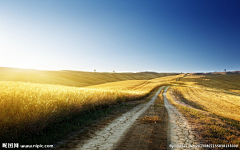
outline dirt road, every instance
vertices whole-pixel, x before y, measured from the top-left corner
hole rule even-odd
[[[116,145],[124,135],[126,132],[141,114],[147,110],[154,102],[154,101],[159,93],[164,87],[161,87],[157,92],[153,98],[146,104],[142,104],[137,106],[130,111],[124,114],[120,117],[111,122],[111,123],[102,130],[95,133],[92,139],[85,141],[84,142],[79,144],[76,148],[81,149],[92,149],[90,150],[97,149],[114,149],[114,148]]]
[[[162,92],[161,92],[158,97],[155,101],[154,104],[149,107],[143,114],[138,117],[140,118],[136,120],[128,131],[122,139],[118,144],[115,149],[118,150],[163,150],[168,148],[167,142],[168,120],[168,116],[167,111],[163,104]],[[158,122],[150,119],[153,118],[156,117],[160,118]]]
[[[159,88],[159,89],[149,102],[141,104],[138,105],[131,110],[126,113],[123,114],[119,117],[112,121],[107,125],[103,128],[96,131],[92,131],[91,135],[87,138],[83,140],[76,139],[79,144],[78,144],[73,147],[59,148],[62,149],[73,149],[90,150],[99,149],[103,150],[106,149],[108,150],[117,148],[121,139],[124,139],[124,136],[128,130],[139,117],[142,114],[153,104],[159,93],[164,87],[164,86]],[[75,142],[73,141],[73,143],[77,143]]]
[[[190,146],[195,146],[199,144],[196,140],[195,137],[194,133],[192,131],[190,126],[189,126],[187,121],[183,116],[173,105],[169,103],[166,97],[166,92],[170,86],[168,86],[167,88],[166,86],[164,93],[163,92],[164,98],[164,104],[168,112],[169,120],[169,125],[170,127],[168,131],[168,141],[169,149],[198,149],[200,148],[192,147]]]
[[[191,130],[187,122],[182,115],[178,112],[176,108],[170,104],[166,98],[165,94],[169,87],[162,86],[158,90],[154,96],[147,103],[143,103],[138,105],[129,111],[120,115],[120,116],[113,120],[108,123],[101,128],[96,127],[95,129],[89,130],[87,135],[83,134],[79,135],[82,138],[77,138],[67,143],[78,143],[73,145],[60,148],[59,149],[63,150],[67,149],[84,150],[95,150],[93,149],[108,150],[114,149],[121,150],[129,150],[127,149],[135,150],[142,149],[140,150],[159,149],[186,149],[183,147],[179,147],[179,146],[198,144],[195,139],[194,135]],[[159,116],[162,122],[144,123],[140,122],[140,118],[146,117],[144,116]],[[159,99],[158,95],[160,91],[165,89],[163,95],[162,104],[164,99],[164,105],[154,102]],[[197,149],[195,148],[189,148],[192,149]]]

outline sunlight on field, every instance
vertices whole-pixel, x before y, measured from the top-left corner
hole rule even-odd
[[[226,75],[217,74],[213,74],[209,75],[189,75],[184,78],[180,80],[186,85],[184,86],[173,87],[173,89],[181,94],[187,99],[191,101],[201,105],[207,110],[217,115],[232,119],[239,121],[240,121],[240,96],[238,92],[239,92],[240,88],[240,75],[238,74],[230,74]]]
[[[89,86],[85,88],[98,89],[105,89],[112,90],[133,91],[139,91],[148,93],[153,89],[161,85],[166,84],[170,84],[171,81],[175,81],[177,77],[181,76],[183,75],[180,75],[176,76],[169,76],[165,77],[157,78],[150,80],[133,80],[123,81],[107,83],[99,85]]]
[[[0,81],[0,108],[1,112],[0,117],[0,122],[1,138],[5,134],[13,136],[19,136],[20,134],[25,132],[30,133],[37,133],[44,129],[50,122],[56,122],[64,116],[69,116],[80,113],[84,111],[90,111],[121,102],[139,99],[145,96],[155,88],[168,82],[176,80],[176,76],[171,76],[150,80],[133,80],[116,82],[100,85],[81,88],[58,85],[31,83],[8,81]]]
[[[240,97],[238,96],[225,93],[220,92],[222,91],[212,90],[207,90],[199,88],[178,87],[177,87],[174,87],[173,89],[181,93],[184,97],[185,98],[203,106],[203,108],[210,112],[217,115],[232,119],[239,121],[240,121]]]
[[[55,85],[37,84],[32,83],[12,82],[0,82],[0,88],[1,92],[0,95],[1,99],[0,106],[1,113],[0,118],[0,127],[2,132],[8,128],[15,128],[21,126],[19,129],[32,132],[37,132],[46,126],[50,122],[56,120],[56,118],[62,115],[66,115],[89,109],[93,109],[97,106],[114,104],[118,101],[122,101],[136,99],[144,96],[145,92],[137,92],[139,91],[132,92],[130,91],[110,90],[99,89],[97,90],[81,88],[77,88],[62,86]],[[25,128],[21,127],[25,126]]]
[[[240,88],[240,74],[229,74],[225,75],[217,74],[212,74],[210,75],[189,75],[184,78],[180,79],[187,84],[197,86],[201,86],[205,88],[212,88],[214,89],[230,91],[239,92]]]
[[[168,76],[176,75],[178,74],[170,73],[150,73],[146,72],[138,73],[116,73],[94,72],[72,71],[65,70],[59,71],[44,71],[28,69],[8,68],[4,68],[0,67],[0,81],[16,81],[27,82],[36,83],[51,84],[62,85],[78,87],[84,87],[88,86],[101,84],[111,82],[123,81],[128,80],[148,80],[161,77]]]
[[[227,144],[231,143],[236,144],[240,144],[240,96],[239,92],[240,88],[240,74],[238,73],[233,74],[233,73],[228,74],[224,73],[221,74],[213,73],[211,74],[198,74],[200,75],[192,74],[188,75],[180,80],[178,85],[173,86],[169,89],[167,93],[167,97],[170,101],[173,104],[177,107],[179,111],[183,113],[193,125],[194,129],[198,132],[200,137],[207,141],[211,143],[223,143]]]

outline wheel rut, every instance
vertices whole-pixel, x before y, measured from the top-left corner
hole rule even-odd
[[[151,99],[151,100],[146,103],[140,104],[135,107],[129,111],[121,115],[117,118],[105,125],[104,127],[97,130],[90,130],[87,138],[77,138],[69,143],[78,143],[73,146],[58,148],[62,150],[64,149],[79,150],[93,150],[97,149],[102,150],[110,150],[119,149],[124,150],[129,149],[141,149],[145,150],[152,149],[168,149],[172,150],[187,149],[200,149],[195,147],[189,147],[199,144],[196,140],[195,136],[190,127],[187,121],[181,113],[170,103],[168,101],[166,97],[166,93],[169,87],[162,86]],[[154,116],[156,115],[162,116],[163,122],[158,123],[146,124],[142,124],[137,121],[140,117],[147,116]],[[161,90],[164,90],[163,96],[164,106],[157,109],[154,103]]]
[[[164,98],[164,104],[168,112],[169,120],[169,124],[170,128],[168,131],[168,141],[169,149],[177,150],[178,149],[201,149],[193,146],[200,144],[196,141],[195,136],[190,127],[187,121],[184,117],[173,105],[169,103],[166,97],[166,93],[168,89],[171,86],[167,86],[163,94]]]
[[[123,114],[119,117],[112,121],[107,125],[103,128],[93,132],[88,139],[83,140],[79,140],[76,142],[80,143],[73,147],[69,148],[62,148],[60,149],[65,149],[86,150],[95,150],[93,149],[108,150],[115,149],[121,139],[124,138],[125,133],[126,133],[133,123],[138,119],[140,115],[146,111],[149,107],[153,105],[156,98],[159,93],[165,86],[162,86],[151,99],[149,102],[142,104],[138,105],[131,110]]]

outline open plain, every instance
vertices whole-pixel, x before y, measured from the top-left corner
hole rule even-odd
[[[0,106],[1,110],[0,121],[0,125],[1,133],[0,138],[1,142],[18,142],[24,144],[38,143],[47,144],[53,144],[55,149],[163,149],[222,149],[217,147],[200,147],[206,144],[218,144],[223,145],[232,144],[234,149],[240,142],[240,97],[239,93],[240,89],[240,76],[239,72],[234,72],[203,74],[168,74],[146,73],[142,76],[143,73],[129,74],[105,73],[109,77],[111,76],[120,81],[111,82],[115,80],[96,81],[92,81],[90,86],[78,87],[71,85],[68,81],[72,80],[72,73],[63,76],[69,80],[59,79],[63,72],[55,72],[56,75],[51,76],[57,84],[49,84],[50,74],[46,83],[43,83],[43,77],[40,83],[36,83],[36,79],[34,79],[34,74],[31,73],[30,82],[26,82],[27,77],[20,72],[10,76],[7,68],[6,74],[2,71],[1,81]],[[89,84],[91,80],[78,80],[79,77],[74,79],[74,83],[78,83],[79,86]],[[87,73],[95,78],[97,73]],[[76,74],[85,74],[81,72]],[[101,75],[99,78],[105,77]]]

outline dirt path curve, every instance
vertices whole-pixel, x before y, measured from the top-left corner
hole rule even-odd
[[[168,131],[168,141],[169,149],[177,150],[178,149],[200,149],[198,148],[194,147],[190,147],[195,145],[195,146],[199,144],[196,140],[194,135],[192,131],[190,126],[189,126],[187,121],[183,116],[174,106],[169,103],[166,97],[166,93],[168,89],[171,86],[167,86],[169,87],[166,87],[164,93],[163,92],[164,100],[164,104],[168,112],[169,120],[169,125],[170,127]]]
[[[159,93],[164,87],[164,86],[160,88],[159,89],[149,102],[144,104],[141,104],[135,107],[130,111],[124,114],[118,118],[114,120],[108,125],[104,128],[99,131],[97,131],[91,135],[91,136],[88,140],[82,141],[73,149],[90,150],[99,149],[103,150],[105,149],[109,150],[110,149],[114,149],[114,148],[124,135],[126,132],[141,114],[143,113],[153,104]]]

